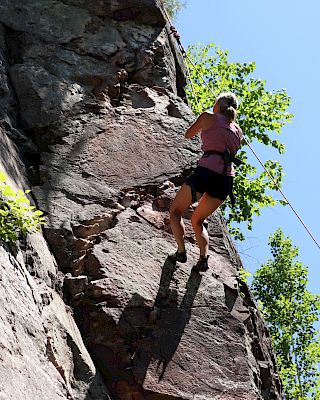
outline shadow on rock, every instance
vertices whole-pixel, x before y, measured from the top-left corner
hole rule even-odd
[[[156,361],[156,372],[159,382],[163,377],[166,369],[177,349],[191,316],[191,309],[202,279],[201,275],[195,272],[191,273],[186,286],[186,291],[180,305],[178,301],[178,293],[176,289],[170,289],[170,284],[169,277],[171,273],[171,267],[163,269],[162,277],[157,298],[156,298],[154,310],[158,313],[157,318],[154,322],[152,333],[145,341],[133,363],[133,371],[137,380],[142,384],[144,380],[150,363]]]
[[[178,290],[170,287],[176,266],[168,257],[163,267],[158,293],[152,310],[144,326],[140,326],[138,331],[139,339],[130,360],[131,364],[126,367],[131,369],[135,379],[138,383],[143,384],[148,369],[151,363],[153,364],[152,370],[157,374],[159,382],[163,377],[167,366],[177,350],[186,326],[190,319],[192,306],[202,279],[198,273],[192,272],[186,285],[186,291],[180,305],[178,298]],[[124,311],[119,322],[120,327],[128,324],[132,326],[135,322],[135,317],[132,309],[128,303],[128,307]]]
[[[186,284],[186,291],[180,303],[177,290],[174,286],[174,273],[176,266],[168,257],[164,263],[158,291],[152,311],[146,304],[146,300],[137,293],[133,295],[120,316],[117,325],[111,315],[99,314],[100,323],[104,326],[103,339],[89,349],[92,355],[104,376],[107,384],[114,396],[120,399],[126,398],[128,392],[136,393],[137,399],[154,398],[142,388],[148,371],[159,381],[164,377],[165,372],[177,349],[191,316],[191,309],[202,279],[198,273],[192,272]]]

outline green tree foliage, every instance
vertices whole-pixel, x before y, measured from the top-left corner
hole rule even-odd
[[[196,114],[212,108],[219,93],[226,91],[230,91],[236,94],[240,102],[238,117],[238,122],[249,142],[256,141],[272,147],[282,154],[285,150],[284,145],[278,140],[274,138],[274,133],[279,134],[282,127],[294,117],[287,110],[290,103],[290,99],[285,90],[267,91],[265,87],[266,81],[254,78],[250,76],[256,68],[255,62],[243,63],[228,61],[228,51],[224,51],[212,44],[204,46],[199,44],[188,48],[188,65],[193,86],[189,83],[187,93],[192,107]],[[256,168],[248,162],[246,151],[242,148],[237,155],[245,162],[242,166],[237,169],[237,175],[235,181],[235,193],[237,197],[237,203],[233,209],[229,209],[226,204],[222,207],[225,212],[228,208],[229,213],[227,217],[229,223],[236,222],[236,223],[247,222],[248,229],[252,229],[253,216],[260,214],[261,208],[274,205],[278,203],[269,190],[275,190],[277,186],[281,187],[283,172],[281,164],[275,160],[266,160],[265,165],[275,179],[277,185],[275,185],[265,172],[258,174]],[[230,226],[230,230],[237,239],[243,240],[244,238],[239,228],[234,228]],[[202,75],[209,86],[204,85]]]
[[[271,248],[272,257],[255,273],[252,286],[254,293],[262,308],[262,312],[270,330],[280,370],[280,375],[283,383],[286,400],[304,400],[311,399],[320,400],[320,375],[317,364],[320,360],[320,337],[313,325],[319,319],[320,305],[320,296],[311,294],[307,289],[308,279],[308,269],[296,260],[298,253],[298,248],[293,246],[290,238],[284,236],[279,228],[269,239],[269,244]]]
[[[36,208],[30,205],[30,202],[26,196],[29,191],[24,192],[21,190],[15,191],[11,186],[6,183],[7,179],[6,175],[2,172],[0,172],[0,238],[9,243],[15,243],[20,233],[35,232],[40,230],[40,226],[43,222],[42,212],[38,210],[33,210]]]
[[[182,10],[185,7],[186,3],[185,1],[177,0],[163,0],[163,3],[168,13],[173,20],[176,18],[178,12]]]

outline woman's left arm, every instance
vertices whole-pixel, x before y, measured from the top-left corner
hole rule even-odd
[[[209,113],[203,112],[198,118],[188,129],[185,134],[185,138],[190,139],[200,132],[203,128],[204,123],[207,119],[207,114]]]

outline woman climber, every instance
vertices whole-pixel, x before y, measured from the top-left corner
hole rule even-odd
[[[173,255],[175,261],[186,262],[187,258],[184,241],[185,231],[182,215],[189,206],[200,199],[199,203],[193,213],[191,220],[192,225],[200,251],[200,257],[193,269],[197,271],[207,271],[208,265],[209,235],[203,224],[204,220],[220,206],[228,196],[234,201],[232,192],[234,172],[233,162],[240,163],[234,157],[240,146],[242,132],[240,128],[235,122],[238,103],[236,96],[232,93],[223,93],[218,96],[212,112],[203,112],[185,133],[185,138],[190,139],[201,132],[203,154],[198,163],[197,167],[191,176],[189,176],[176,195],[170,208],[170,220],[171,228],[178,246],[177,252]]]

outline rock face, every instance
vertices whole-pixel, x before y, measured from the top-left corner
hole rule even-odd
[[[1,293],[0,301],[1,315],[1,364],[0,368],[1,374],[0,386],[2,398],[22,400],[29,399],[48,399],[52,400],[65,399],[110,399],[108,392],[100,375],[97,371],[85,346],[73,318],[73,312],[63,301],[55,289],[59,281],[56,265],[44,239],[41,235],[32,234],[21,245],[21,250],[14,254],[4,246],[0,248],[0,255],[1,275],[0,279]]]
[[[219,212],[209,219],[210,244],[210,271],[203,276],[190,270],[199,256],[190,224],[191,209],[186,214],[188,263],[176,267],[167,255],[176,249],[169,225],[169,206],[177,189],[194,165],[199,155],[199,141],[185,141],[182,134],[194,118],[185,101],[183,65],[167,29],[160,2],[153,0],[24,0],[0,0],[0,84],[1,168],[5,169],[16,186],[25,188],[32,185],[37,206],[46,213],[45,237],[54,255],[54,259],[41,235],[32,235],[22,242],[16,254],[1,248],[2,279],[4,298],[1,303],[4,338],[2,357],[1,392],[9,399],[33,399],[139,400],[202,399],[231,400],[280,399],[280,386],[269,335],[247,287],[239,284],[238,272],[241,262],[234,249]]]

